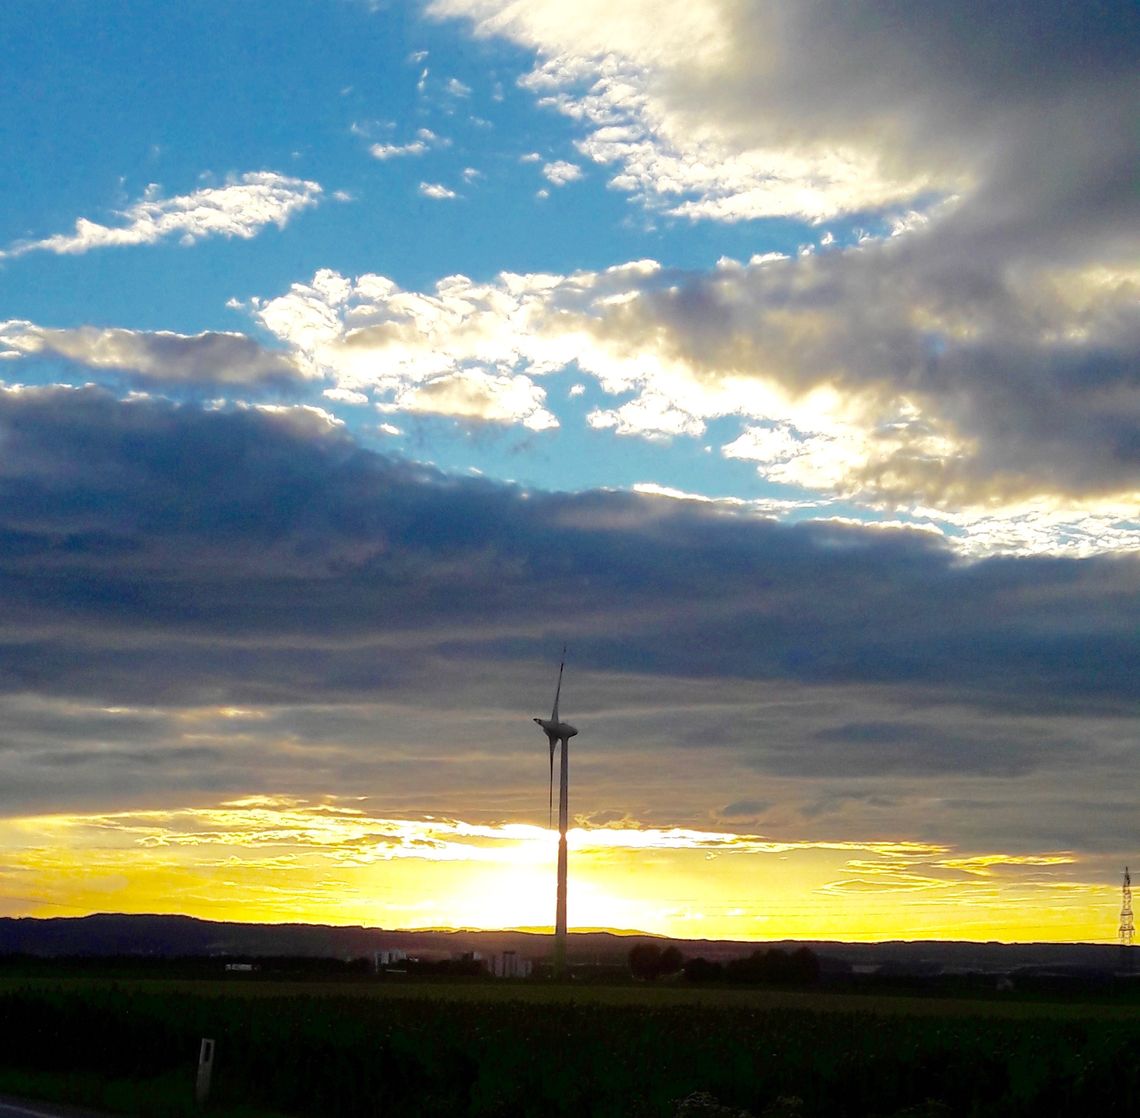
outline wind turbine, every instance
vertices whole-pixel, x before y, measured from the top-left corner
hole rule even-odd
[[[575,727],[559,719],[559,701],[566,651],[564,646],[552,714],[549,720],[535,717],[533,721],[538,724],[547,736],[550,750],[550,786],[548,807],[552,812],[554,776],[554,757],[557,744],[561,744],[559,795],[559,837],[557,871],[557,891],[554,960],[554,975],[558,978],[565,978],[566,966],[567,913],[567,834],[568,812],[568,740],[579,732]]]

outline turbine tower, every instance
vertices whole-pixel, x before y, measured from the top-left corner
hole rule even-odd
[[[568,813],[568,740],[579,732],[576,728],[560,720],[559,711],[559,700],[566,650],[564,646],[551,719],[533,718],[549,739],[550,783],[548,810],[553,811],[554,759],[556,747],[561,744],[559,794],[559,836],[557,870],[557,892],[554,955],[554,977],[565,978],[566,968],[567,914],[567,835]]]

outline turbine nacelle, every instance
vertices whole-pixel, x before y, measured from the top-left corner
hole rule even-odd
[[[536,717],[532,720],[540,726],[552,742],[566,740],[578,734],[578,730],[570,724],[552,719],[544,719]]]

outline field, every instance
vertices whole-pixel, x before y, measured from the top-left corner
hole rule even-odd
[[[196,1114],[192,1096],[199,1039],[216,1039],[215,1088],[208,1111],[222,1118],[276,1115],[363,1118],[378,1116],[596,1116],[602,1118],[753,1115],[757,1118],[914,1118],[921,1116],[1068,1116],[1111,1109],[1128,1114],[1140,1110],[1140,1014],[1130,1006],[1046,1003],[1003,998],[961,1000],[734,989],[629,986],[557,987],[538,984],[208,981],[7,979],[0,983],[0,1089],[44,1093],[147,1118]]]

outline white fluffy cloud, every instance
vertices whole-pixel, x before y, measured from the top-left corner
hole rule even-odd
[[[504,373],[494,374],[478,368],[462,368],[418,383],[409,384],[398,392],[394,403],[386,406],[391,409],[494,422],[522,421],[529,428],[538,430],[557,425],[557,420],[544,408],[545,392],[525,375]]]
[[[434,148],[450,146],[450,141],[438,135],[428,128],[419,128],[414,139],[404,144],[382,143],[378,142],[371,145],[369,149],[371,155],[381,161],[403,156],[411,156],[416,157],[424,155]]]
[[[926,173],[892,173],[875,155],[847,142],[789,142],[786,134],[745,137],[720,114],[709,113],[704,83],[733,57],[733,38],[740,33],[736,4],[647,0],[619,5],[592,2],[569,8],[552,0],[511,3],[492,0],[435,0],[428,9],[438,17],[469,17],[479,35],[505,35],[539,52],[539,64],[520,82],[548,106],[579,122],[585,133],[577,145],[585,157],[617,168],[610,183],[676,215],[732,221],[772,214],[796,215],[814,219],[910,199],[930,184]],[[749,57],[752,65],[765,56]]]
[[[418,189],[421,196],[436,200],[452,200],[457,198],[458,194],[453,190],[440,183],[421,182]]]
[[[164,198],[155,184],[148,188],[142,199],[117,214],[123,222],[107,226],[80,217],[73,233],[55,235],[39,240],[16,244],[0,256],[16,256],[35,251],[46,251],[58,254],[79,254],[100,247],[152,244],[174,237],[189,245],[210,235],[250,239],[269,223],[282,227],[299,211],[317,205],[323,190],[318,183],[266,171],[243,174],[218,187],[206,187],[188,194]]]
[[[555,186],[562,186],[582,178],[582,170],[580,166],[563,160],[544,163],[543,170],[544,177]]]
[[[369,150],[371,155],[375,158],[382,161],[395,157],[404,156],[420,156],[426,154],[429,149],[427,143],[422,140],[415,140],[405,144],[392,144],[374,143]]]
[[[258,321],[288,345],[309,374],[333,379],[337,388],[355,393],[370,392],[382,410],[419,412],[495,422],[515,422],[535,431],[557,426],[557,420],[545,405],[545,392],[532,375],[560,367],[565,361],[537,363],[532,348],[524,348],[529,334],[522,322],[546,283],[546,277],[520,277],[513,288],[474,284],[463,276],[442,280],[434,294],[406,292],[385,277],[367,274],[353,281],[331,271],[322,271],[308,284],[297,284],[283,297],[255,302]]]
[[[641,68],[610,56],[602,60],[585,85],[579,62],[561,57],[541,63],[522,83],[539,96],[539,103],[580,121],[587,133],[576,143],[581,154],[599,164],[617,166],[609,185],[630,193],[649,206],[658,207],[675,216],[733,221],[772,215],[800,216],[816,222],[840,213],[883,206],[911,199],[930,185],[927,179],[911,175],[895,180],[881,174],[873,160],[848,147],[739,148],[708,126],[694,131],[663,107],[650,91],[648,74]]]

